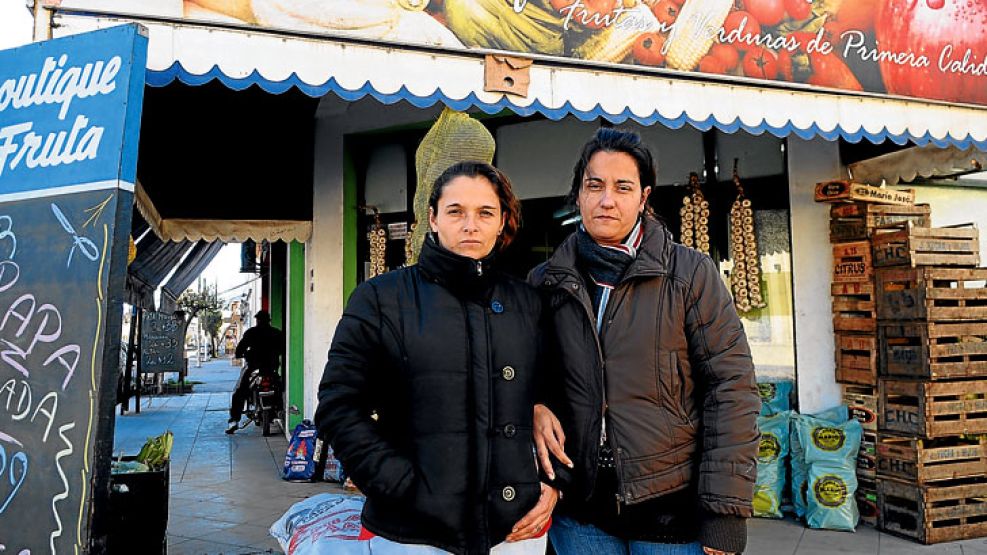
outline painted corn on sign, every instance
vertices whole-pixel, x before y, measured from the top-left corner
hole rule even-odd
[[[143,93],[147,40],[144,28],[131,24],[0,51],[0,293],[0,552],[22,555],[49,553],[105,553],[105,528],[97,523],[107,510],[123,297],[136,165],[138,129]]]
[[[461,49],[492,49],[658,68],[678,72],[695,72],[820,87],[987,105],[987,0],[156,0],[150,3],[127,0],[59,0],[63,7],[86,8],[120,14],[145,15],[358,37],[383,42],[407,43]]]

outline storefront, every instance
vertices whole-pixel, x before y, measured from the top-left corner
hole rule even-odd
[[[838,403],[841,394],[834,378],[829,212],[812,200],[815,182],[847,177],[847,165],[912,144],[923,149],[987,149],[987,113],[981,66],[987,50],[972,48],[966,57],[947,37],[967,27],[894,35],[889,18],[919,27],[925,6],[910,12],[893,0],[875,13],[853,13],[850,2],[815,3],[803,13],[734,10],[731,2],[631,2],[584,23],[578,2],[334,2],[319,8],[259,2],[162,1],[140,5],[112,0],[64,0],[43,3],[36,18],[39,33],[61,36],[136,20],[149,28],[148,83],[137,196],[156,231],[166,239],[289,240],[274,288],[284,283],[283,322],[289,337],[289,402],[311,417],[328,344],[349,293],[372,269],[367,231],[378,221],[388,232],[384,266],[401,265],[416,181],[415,148],[444,105],[480,117],[498,140],[495,163],[511,176],[524,203],[526,226],[512,257],[518,274],[544,258],[572,228],[561,202],[580,146],[600,124],[637,128],[658,154],[660,188],[652,194],[653,205],[679,236],[681,208],[691,172],[699,177],[711,211],[705,224],[726,281],[730,272],[728,214],[737,192],[732,179],[735,159],[740,181],[754,208],[765,307],[743,314],[760,378],[796,380],[801,411],[809,412]],[[934,203],[942,224],[981,219],[987,190],[922,187],[918,201]],[[206,197],[194,210],[182,204],[180,192]],[[242,198],[239,211],[220,201],[231,194]],[[984,39],[984,29],[970,29],[968,45]],[[947,23],[957,9],[947,6],[937,17]]]

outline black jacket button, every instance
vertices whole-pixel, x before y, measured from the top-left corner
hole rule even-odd
[[[514,368],[510,366],[505,366],[502,370],[502,376],[504,380],[509,381],[514,380],[516,372]]]
[[[511,424],[508,424],[504,426],[503,432],[506,438],[513,438],[516,434],[517,430],[515,425]]]
[[[516,496],[515,488],[508,486],[502,489],[502,497],[505,501],[510,502],[514,500]]]

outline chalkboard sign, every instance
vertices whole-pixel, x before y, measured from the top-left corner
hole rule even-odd
[[[116,377],[111,366],[103,376],[103,358],[118,359],[119,339],[106,346],[107,331],[114,328],[118,339],[122,314],[122,279],[110,275],[110,251],[127,242],[114,239],[114,222],[121,194],[115,191],[97,191],[0,204],[0,542],[7,552],[73,552],[73,545],[85,545],[88,505],[94,461],[94,449],[102,408],[96,399],[107,389],[112,392]],[[111,295],[108,284],[118,282],[117,295]],[[111,301],[115,310],[107,312]]]
[[[140,345],[141,359],[141,372],[147,373],[178,372],[184,370],[184,322],[170,314],[152,311],[144,311],[141,323]]]
[[[22,555],[48,553],[99,554],[105,551],[110,458],[112,454],[115,392],[118,375],[124,287],[147,45],[146,30],[131,24],[0,51],[0,211],[0,552]]]

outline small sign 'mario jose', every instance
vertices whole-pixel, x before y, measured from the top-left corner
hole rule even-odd
[[[881,204],[904,205],[915,205],[915,189],[898,190],[871,186],[864,184],[838,180],[817,183],[815,190],[815,202],[867,202]]]
[[[0,345],[0,551],[14,554],[104,552],[105,528],[99,520],[107,500],[124,283],[147,41],[143,28],[127,25],[0,52]]]

